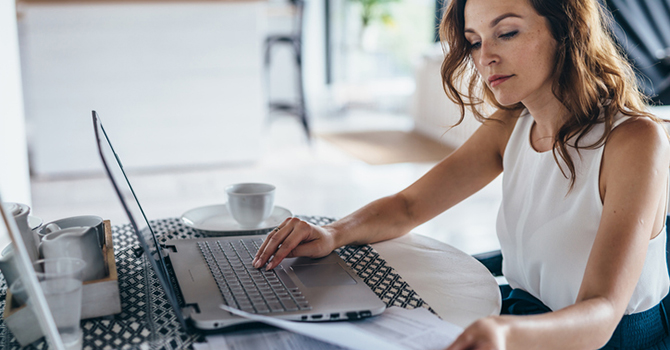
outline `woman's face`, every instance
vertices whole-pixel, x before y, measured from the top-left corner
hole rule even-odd
[[[529,103],[545,103],[544,99],[553,97],[551,88],[555,65],[556,43],[551,34],[547,20],[536,13],[529,0],[468,0],[464,9],[465,21],[465,37],[472,47],[471,56],[482,79],[494,94],[498,102],[503,105],[512,105],[522,101],[527,107]]]

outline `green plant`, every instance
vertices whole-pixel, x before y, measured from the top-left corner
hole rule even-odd
[[[399,1],[401,0],[349,0],[352,2],[360,4],[362,8],[361,15],[361,20],[362,30],[365,30],[372,20],[377,18],[386,25],[393,25],[393,19],[391,14],[388,8],[388,4]]]

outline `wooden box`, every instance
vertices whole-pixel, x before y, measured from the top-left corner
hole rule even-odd
[[[111,225],[109,220],[104,220],[105,235],[102,249],[105,260],[106,276],[101,279],[84,282],[82,288],[82,304],[81,319],[85,319],[121,313],[121,307],[118,277],[113,248]],[[17,305],[8,289],[3,317],[6,325],[12,332],[22,346],[28,345],[43,336],[35,315],[30,308],[23,305]]]

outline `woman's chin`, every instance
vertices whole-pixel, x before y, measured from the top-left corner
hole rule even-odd
[[[500,95],[496,94],[495,97],[497,102],[501,105],[506,107],[510,107],[515,105],[520,102],[520,99],[510,96]]]

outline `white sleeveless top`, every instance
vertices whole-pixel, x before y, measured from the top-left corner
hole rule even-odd
[[[506,147],[503,160],[503,198],[497,220],[497,231],[503,256],[503,273],[511,287],[523,289],[540,300],[552,310],[558,310],[575,303],[602,214],[603,207],[599,191],[599,173],[604,147],[580,150],[581,158],[569,147],[569,152],[575,164],[576,180],[573,190],[568,193],[570,182],[561,172],[551,151],[539,153],[532,148],[530,141],[530,133],[534,120],[528,111],[524,110],[518,120]],[[665,257],[666,233],[665,226],[663,232],[650,241],[642,273],[625,313],[630,314],[644,311],[658,304],[667,295],[670,285]],[[581,140],[580,145],[591,145],[602,136],[605,124],[599,124]],[[627,118],[619,114],[613,127],[617,126]]]

